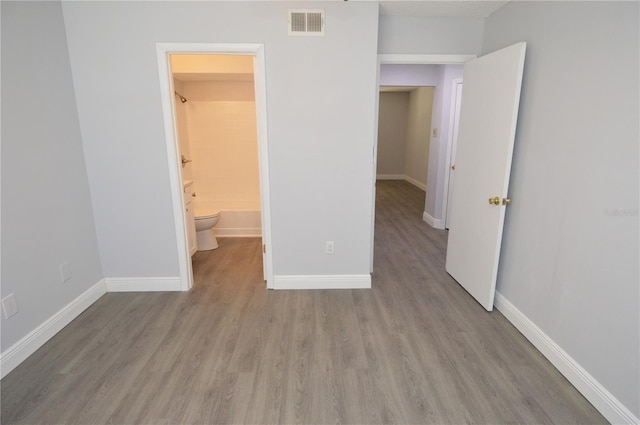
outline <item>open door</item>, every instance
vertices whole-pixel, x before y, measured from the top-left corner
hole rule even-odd
[[[452,206],[446,260],[446,271],[488,311],[493,309],[495,290],[506,207],[509,203],[508,190],[525,55],[526,43],[522,42],[465,63],[464,82],[456,159],[456,179],[451,201]]]
[[[451,218],[451,202],[455,177],[455,169],[458,137],[460,116],[460,111],[463,86],[463,79],[456,79],[454,83],[453,109],[450,132],[450,153],[449,168],[448,172],[449,176],[447,187],[446,207],[445,220],[445,228],[449,229],[449,225]]]

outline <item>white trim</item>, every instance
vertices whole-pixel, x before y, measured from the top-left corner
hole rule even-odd
[[[254,55],[254,76],[260,180],[262,233],[263,244],[267,247],[263,262],[264,276],[269,288],[273,279],[270,204],[266,89],[266,69],[263,44],[253,43],[156,43],[161,99],[163,112],[168,159],[168,166],[175,228],[176,232],[181,291],[187,291],[193,286],[193,275],[188,245],[181,168],[178,164],[179,150],[175,119],[172,72],[170,67],[169,54],[176,53]]]
[[[163,112],[170,184],[174,222],[176,236],[179,272],[181,284],[181,290],[186,291],[193,286],[193,276],[190,254],[184,196],[184,189],[181,169],[178,165],[178,161],[180,150],[175,119],[176,115],[173,97],[174,90],[173,81],[169,58],[169,53],[175,45],[164,43],[156,43],[162,108]]]
[[[404,180],[413,185],[421,189],[426,192],[426,185],[415,179],[409,176],[405,175],[404,178]]]
[[[321,289],[367,289],[371,288],[371,275],[367,274],[363,275],[278,275],[274,276],[274,289],[285,290],[298,290]]]
[[[153,278],[147,277],[141,278],[106,278],[104,279],[106,286],[107,292],[151,292],[174,291],[181,291],[182,289],[181,279],[178,277],[157,277]]]
[[[411,177],[407,175],[403,174],[376,174],[376,180],[403,180],[421,189],[426,192],[426,185]]]
[[[443,220],[441,219],[437,219],[433,217],[425,211],[423,211],[423,221],[424,221],[432,227],[438,229],[444,229]]]
[[[262,236],[262,232],[261,228],[220,228],[219,230],[217,227],[214,231],[215,236],[223,238],[230,237],[236,237],[259,238]]]
[[[592,376],[574,359],[533,322],[501,294],[496,291],[495,298],[495,306],[574,386],[582,393],[605,418],[613,424],[639,424],[640,420],[613,395]]]
[[[470,55],[442,54],[378,54],[378,62],[381,64],[435,64],[439,65],[454,64],[463,64],[478,57],[474,54]]]
[[[402,174],[377,174],[376,177],[377,180],[405,180],[406,175]]]
[[[380,63],[378,59],[376,66],[376,84],[374,88],[375,92],[374,98],[373,119],[373,135],[372,158],[372,180],[371,202],[370,225],[370,236],[369,240],[370,244],[370,259],[369,263],[370,267],[369,273],[373,273],[374,265],[375,232],[375,218],[376,190],[377,160],[379,115],[380,81]]]
[[[449,203],[449,194],[450,172],[452,164],[453,143],[453,139],[455,124],[456,111],[460,106],[457,101],[459,85],[463,85],[463,78],[457,78],[452,80],[451,98],[449,115],[449,125],[447,139],[446,159],[443,186],[443,192],[442,209],[441,213],[442,219],[446,225]]]
[[[102,296],[107,292],[104,278],[91,287],[86,291],[57,312],[5,351],[0,354],[0,365],[1,377],[3,378],[73,320]]]
[[[255,46],[256,50],[254,58],[254,87],[257,118],[256,124],[257,128],[259,172],[260,173],[261,219],[261,233],[263,245],[266,249],[263,252],[263,277],[268,288],[273,287],[273,258],[271,238],[271,216],[269,166],[268,131],[266,85],[266,67],[264,45],[260,44]]]

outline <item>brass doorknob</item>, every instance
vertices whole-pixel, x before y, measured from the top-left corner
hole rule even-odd
[[[511,203],[511,199],[509,198],[502,198],[502,205],[509,205]]]
[[[488,202],[492,205],[500,205],[501,200],[500,197],[496,196],[497,197],[489,198]]]

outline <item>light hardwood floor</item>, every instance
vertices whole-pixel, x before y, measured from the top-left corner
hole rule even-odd
[[[444,270],[446,232],[432,229],[421,220],[425,193],[405,182],[378,182],[373,288],[369,290],[267,291],[262,280],[260,242],[256,239],[221,239],[219,250],[194,255],[195,287],[190,293],[110,293],[103,297],[1,381],[2,424],[88,423],[103,424],[280,423],[385,423],[588,424],[607,422],[499,312],[486,313]]]

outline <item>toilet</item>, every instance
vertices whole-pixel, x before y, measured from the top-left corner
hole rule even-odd
[[[220,217],[220,212],[210,208],[201,208],[195,207],[195,220],[197,244],[197,251],[201,251],[212,250],[218,248],[218,244],[214,233],[213,228],[218,222]]]

